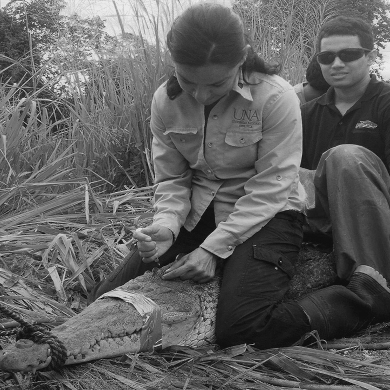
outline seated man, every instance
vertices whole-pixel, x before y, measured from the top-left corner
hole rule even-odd
[[[329,85],[322,75],[321,67],[317,61],[317,58],[314,56],[309,63],[306,72],[306,81],[298,84],[294,85],[294,89],[302,105],[322,95],[326,92],[329,87]]]
[[[332,235],[340,284],[323,289],[305,298],[299,303],[309,317],[311,327],[318,330],[321,337],[326,339],[347,335],[372,323],[390,320],[390,291],[387,285],[390,276],[390,85],[377,80],[368,70],[376,58],[371,27],[362,20],[348,17],[337,17],[323,24],[318,36],[316,57],[325,79],[331,86],[326,94],[302,106],[303,136],[302,183],[310,177],[310,170],[314,170],[315,204],[308,207],[307,221],[312,231]]]

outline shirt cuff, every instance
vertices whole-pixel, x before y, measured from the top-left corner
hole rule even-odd
[[[217,228],[214,232],[210,234],[200,246],[202,248],[210,252],[223,259],[228,258],[234,251],[237,245],[241,244],[243,241],[237,238],[233,235],[227,232]]]
[[[165,214],[156,214],[153,219],[153,223],[158,224],[167,228],[172,232],[173,236],[173,242],[175,241],[179,233],[181,228],[180,224],[179,219],[175,214],[169,214],[163,213]]]

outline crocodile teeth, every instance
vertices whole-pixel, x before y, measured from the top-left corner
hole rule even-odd
[[[99,344],[101,349],[109,349],[109,343],[107,339],[103,340],[101,340]]]

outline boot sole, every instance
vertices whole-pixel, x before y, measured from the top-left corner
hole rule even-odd
[[[361,273],[367,275],[373,279],[390,294],[390,290],[387,284],[386,280],[378,271],[371,267],[366,265],[361,265],[356,268],[355,273]]]

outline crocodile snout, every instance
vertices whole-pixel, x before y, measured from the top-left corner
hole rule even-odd
[[[19,349],[24,349],[31,348],[34,343],[33,341],[25,339],[21,339],[16,342],[15,347]]]
[[[0,370],[14,372],[33,372],[48,366],[51,362],[50,349],[48,344],[37,344],[31,340],[21,339],[14,345],[0,351]]]

